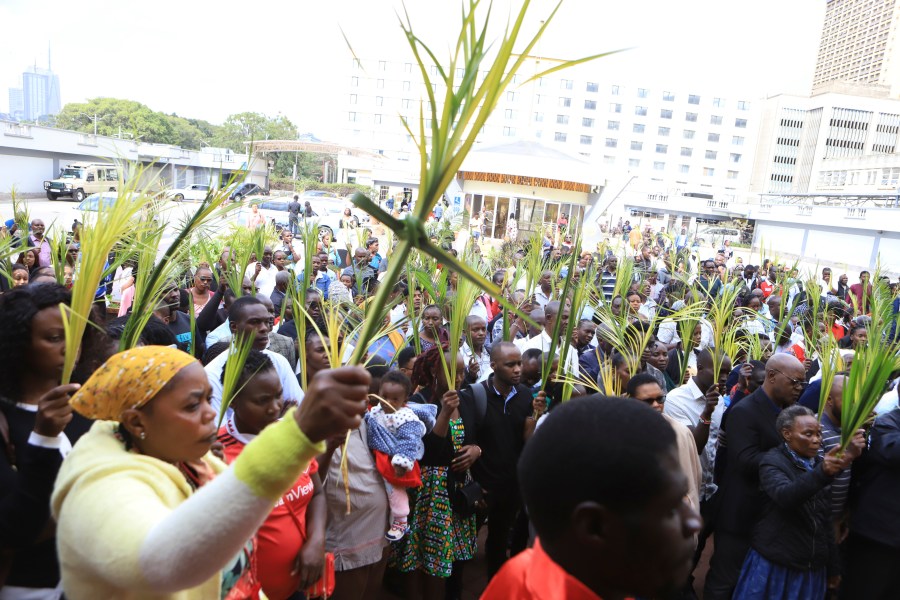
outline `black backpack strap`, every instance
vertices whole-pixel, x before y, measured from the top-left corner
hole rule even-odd
[[[487,410],[487,391],[482,383],[475,383],[470,386],[473,396],[475,407],[476,424],[479,426],[483,423]]]

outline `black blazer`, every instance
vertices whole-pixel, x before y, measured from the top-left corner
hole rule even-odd
[[[753,531],[752,546],[760,554],[774,563],[799,571],[810,571],[828,567],[828,574],[837,574],[839,569],[837,551],[830,514],[830,486],[834,478],[825,474],[820,457],[816,457],[816,465],[812,470],[808,470],[792,457],[785,444],[767,451],[761,460],[759,476],[761,488],[766,496],[762,514]]]
[[[759,479],[760,464],[765,453],[781,444],[782,440],[775,427],[775,421],[780,410],[761,387],[729,409],[727,421],[723,424],[727,437],[726,455],[727,462],[718,492],[721,496],[717,527],[726,532],[749,539],[754,523],[758,520],[766,495],[760,490]]]

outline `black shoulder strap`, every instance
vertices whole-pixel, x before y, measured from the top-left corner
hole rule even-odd
[[[483,383],[475,383],[470,386],[473,396],[475,404],[476,419],[476,423],[480,425],[484,420],[487,410],[487,393]]]

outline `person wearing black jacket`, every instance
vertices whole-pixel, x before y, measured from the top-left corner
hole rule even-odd
[[[486,542],[486,555],[488,578],[492,577],[509,557],[507,551],[513,556],[525,548],[527,541],[527,530],[519,531],[510,545],[510,538],[521,503],[516,474],[517,462],[524,446],[526,423],[533,415],[533,396],[530,389],[520,383],[522,362],[520,350],[511,342],[500,342],[491,348],[492,375],[485,381],[473,385],[481,386],[487,400],[484,413],[480,415],[474,391],[471,387],[460,391],[460,406],[469,406],[476,419],[477,442],[484,454],[472,467],[473,476],[482,487],[487,505],[488,536]]]
[[[729,410],[729,418],[722,425],[727,435],[727,465],[718,492],[721,511],[717,516],[715,536],[715,547],[705,585],[704,598],[708,600],[730,600],[750,544],[753,525],[758,519],[765,495],[759,490],[759,467],[764,454],[782,443],[782,439],[775,427],[776,418],[782,409],[795,403],[805,385],[805,371],[802,363],[792,355],[781,353],[773,356],[766,364],[766,377],[762,386]]]
[[[839,446],[834,447],[822,457],[818,455],[822,440],[819,425],[812,411],[800,404],[783,409],[777,418],[775,428],[784,440],[782,444],[768,451],[760,460],[759,479],[765,497],[763,511],[753,530],[751,546],[744,563],[734,596],[743,599],[803,598],[807,600],[824,600],[827,587],[836,587],[839,580],[838,556],[831,519],[830,486],[835,476],[847,467],[860,452],[864,443],[861,431],[856,444],[841,455]]]
[[[851,517],[849,525],[850,531],[847,542],[847,560],[841,598],[847,600],[862,598],[877,600],[896,598],[900,592],[900,495],[900,407],[877,417],[871,430],[868,447],[853,469],[850,502]]]

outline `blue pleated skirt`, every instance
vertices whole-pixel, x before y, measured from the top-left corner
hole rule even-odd
[[[825,598],[827,587],[826,572],[824,568],[816,571],[797,571],[771,562],[751,548],[745,558],[739,580],[732,599],[737,600],[821,600]]]

